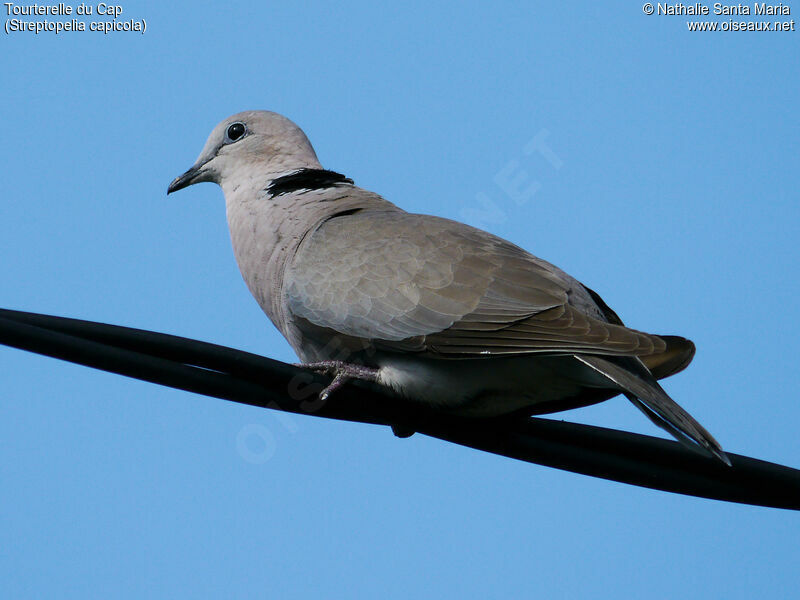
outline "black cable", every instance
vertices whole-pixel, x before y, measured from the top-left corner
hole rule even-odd
[[[694,453],[673,441],[609,429],[539,418],[479,420],[448,416],[390,396],[377,386],[354,382],[343,387],[322,404],[315,396],[330,380],[291,365],[246,352],[171,335],[68,318],[0,309],[0,343],[72,362],[184,390],[251,405],[344,420],[398,426],[455,443],[525,461],[650,488],[741,503],[800,510],[800,470],[729,453],[733,467],[727,468],[716,461]]]

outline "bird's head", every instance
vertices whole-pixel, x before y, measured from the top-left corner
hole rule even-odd
[[[211,133],[202,151],[193,166],[170,183],[167,193],[171,193],[200,182],[214,182],[224,187],[225,180],[241,182],[256,178],[267,179],[292,170],[307,168],[317,169],[321,168],[311,144],[301,129],[288,119],[276,113],[267,111],[245,111],[234,115],[219,123]]]

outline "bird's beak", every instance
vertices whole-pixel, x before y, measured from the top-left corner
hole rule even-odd
[[[177,191],[196,183],[206,181],[211,181],[209,172],[205,169],[205,163],[198,162],[184,173],[173,180],[168,187],[167,194]]]

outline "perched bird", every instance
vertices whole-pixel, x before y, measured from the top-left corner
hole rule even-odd
[[[409,213],[337,172],[323,169],[307,137],[299,127],[281,115],[265,111],[243,111],[217,124],[194,165],[169,185],[168,194],[202,181],[222,186],[234,252],[242,274],[252,294],[304,363],[337,376],[324,395],[352,376],[379,382],[401,396],[462,415],[484,417],[514,413],[539,414],[589,405],[622,393],[651,419],[684,444],[730,464],[718,442],[664,391],[657,381],[684,369],[694,356],[694,343],[681,337],[649,334],[627,328],[599,295],[553,265],[490,233],[445,218]]]

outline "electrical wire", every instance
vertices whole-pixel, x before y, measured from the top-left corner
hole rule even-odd
[[[393,396],[372,383],[349,382],[321,403],[316,396],[329,382],[328,378],[279,361],[222,346],[155,332],[42,314],[0,309],[0,344],[174,388],[250,405],[308,415],[395,427],[399,431],[414,431],[454,443],[515,459],[648,488],[739,503],[800,510],[800,470],[728,452],[733,467],[727,467],[713,459],[694,453],[674,441],[616,430],[537,417],[489,419],[470,419],[447,415]]]

